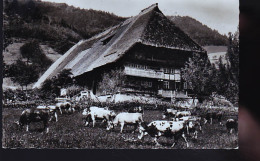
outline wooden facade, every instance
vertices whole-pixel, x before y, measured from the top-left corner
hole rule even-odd
[[[189,57],[191,57],[194,52],[171,49],[156,47],[140,44],[136,44],[122,58],[115,63],[109,64],[96,69],[92,72],[89,72],[77,78],[81,85],[84,85],[93,91],[93,93],[98,95],[102,94],[102,91],[98,91],[98,87],[97,86],[99,81],[102,81],[102,77],[103,73],[108,72],[115,69],[123,69],[126,79],[123,84],[120,93],[135,94],[145,95],[168,98],[177,96],[182,97],[187,96],[187,91],[188,91],[186,83],[182,80],[181,75],[181,70],[184,66]]]

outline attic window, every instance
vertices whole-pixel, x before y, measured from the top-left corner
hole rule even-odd
[[[103,45],[105,45],[113,38],[114,34],[112,35],[107,38],[103,40],[102,41]]]

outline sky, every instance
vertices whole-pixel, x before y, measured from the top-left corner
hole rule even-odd
[[[66,3],[75,7],[98,10],[106,11],[122,17],[128,17],[138,15],[142,9],[146,8],[155,3],[158,3],[159,8],[165,15],[172,16],[178,15],[183,16],[189,16],[197,20],[211,28],[217,30],[219,33],[228,35],[228,32],[236,32],[238,27],[239,21],[239,0],[41,0],[46,1],[60,3]]]

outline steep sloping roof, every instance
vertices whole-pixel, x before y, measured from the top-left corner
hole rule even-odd
[[[159,9],[157,3],[141,11],[139,15],[130,18],[120,24],[109,29],[87,40],[81,41],[73,47],[53,64],[43,75],[33,87],[40,87],[45,80],[54,76],[63,69],[71,69],[73,76],[78,76],[85,73],[93,70],[93,69],[116,61],[124,55],[134,44],[139,43],[152,46],[169,48],[174,49],[189,51],[200,52],[204,52],[204,50],[182,31],[177,27],[171,21],[167,19]]]

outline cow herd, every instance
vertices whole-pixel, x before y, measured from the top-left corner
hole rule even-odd
[[[132,132],[134,133],[138,130],[138,134],[137,138],[141,141],[148,135],[152,137],[154,142],[159,146],[158,138],[162,136],[169,138],[173,138],[174,140],[172,147],[176,145],[179,139],[183,139],[189,148],[189,144],[187,138],[190,137],[193,139],[198,139],[198,133],[202,131],[202,126],[208,123],[211,124],[216,121],[223,126],[222,122],[223,112],[209,112],[201,114],[198,114],[192,111],[183,111],[175,109],[166,109],[162,114],[161,120],[155,120],[148,123],[145,122],[144,117],[145,113],[143,107],[134,107],[130,109],[126,112],[121,112],[117,113],[107,107],[101,107],[91,106],[91,107],[83,109],[82,115],[84,118],[84,126],[90,126],[95,127],[97,121],[99,121],[106,126],[106,130],[110,131],[114,130],[116,126],[120,126],[120,133],[123,133],[123,130],[126,125],[131,125],[134,127]],[[58,121],[58,116],[57,111],[61,114],[68,113],[72,113],[76,111],[74,106],[69,102],[64,102],[60,102],[55,105],[43,106],[37,106],[36,108],[32,108],[24,110],[21,115],[19,121],[15,122],[21,127],[26,126],[26,131],[30,130],[29,129],[29,124],[32,122],[38,122],[42,121],[47,134],[49,131],[49,126],[48,128],[49,121]],[[238,124],[237,119],[229,118],[226,122],[226,128],[229,133],[231,133],[235,130],[237,131]]]

